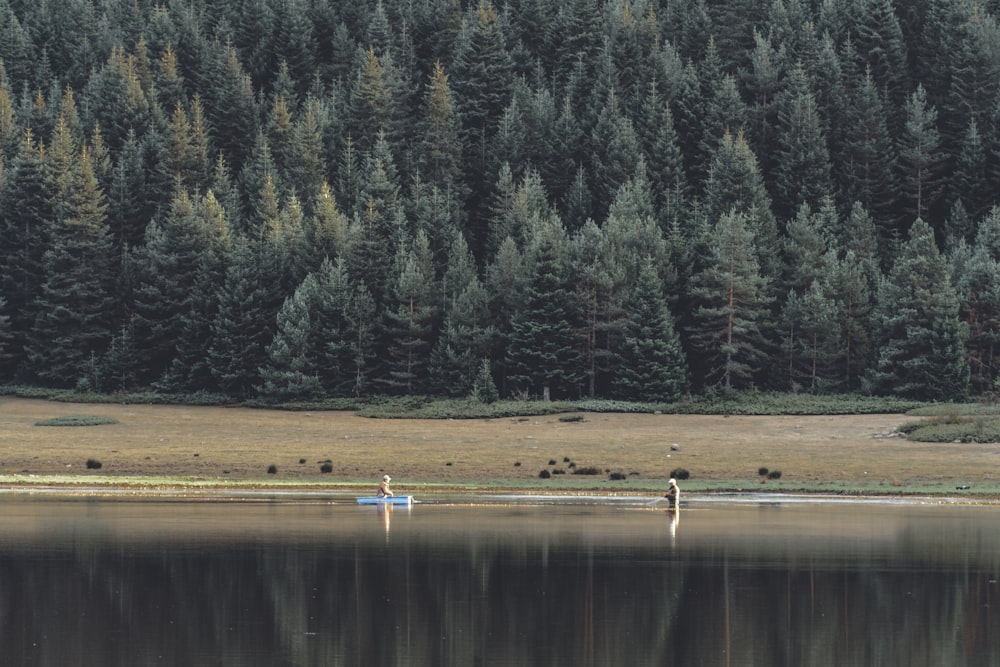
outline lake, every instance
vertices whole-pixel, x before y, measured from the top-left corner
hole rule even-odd
[[[0,496],[0,638],[4,665],[83,665],[379,665],[719,666],[1000,665],[1000,506],[760,496],[691,498],[678,513],[636,498],[439,497],[404,508],[359,507],[349,498],[324,495],[253,495],[191,500],[183,498],[76,497],[7,493]]]

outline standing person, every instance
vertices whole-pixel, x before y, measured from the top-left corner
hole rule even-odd
[[[378,498],[388,497],[393,497],[393,492],[389,489],[389,485],[391,478],[387,473],[383,477],[376,494]]]
[[[677,482],[675,478],[670,478],[668,485],[668,490],[664,497],[668,499],[668,504],[670,508],[679,508],[680,493],[678,485],[677,487]]]

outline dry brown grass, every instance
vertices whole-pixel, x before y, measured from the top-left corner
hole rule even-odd
[[[752,488],[869,490],[889,493],[955,490],[955,483],[970,484],[977,490],[1000,487],[996,474],[1000,445],[947,445],[915,443],[886,435],[911,418],[900,415],[737,417],[624,414],[585,414],[582,421],[566,422],[555,416],[485,420],[372,420],[341,412],[293,412],[239,408],[71,404],[5,397],[0,400],[0,477],[5,484],[29,484],[43,476],[57,475],[61,484],[135,478],[177,485],[194,478],[229,483],[366,486],[388,471],[398,489],[438,486],[536,490],[630,492],[661,488],[674,467],[690,470],[689,489]],[[118,424],[74,427],[36,427],[38,420],[80,414],[112,417]],[[577,466],[627,473],[625,482],[609,482],[607,476],[557,475],[546,481],[537,479],[540,469],[560,468],[571,474],[568,459]],[[760,466],[782,471],[782,477],[762,487],[757,472]],[[320,462],[329,459],[334,466],[331,474],[320,474]],[[87,458],[102,462],[101,470],[87,470]],[[268,465],[277,465],[277,475],[267,475]]]

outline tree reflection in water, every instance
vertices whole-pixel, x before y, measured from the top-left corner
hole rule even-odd
[[[680,513],[621,504],[521,505],[421,505],[410,510],[332,505],[327,502],[210,503],[8,500],[0,548],[0,624],[6,664],[31,665],[101,664],[418,665],[994,665],[1000,663],[1000,615],[991,613],[1000,567],[1000,527],[994,508],[692,504],[679,530]]]

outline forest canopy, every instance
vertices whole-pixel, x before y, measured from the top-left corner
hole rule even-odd
[[[818,392],[861,392],[948,401],[995,388],[1000,296],[1000,39],[996,0],[635,0],[411,0],[0,0],[0,382],[112,392],[143,388],[165,393],[207,392],[279,400],[379,394],[674,400],[686,394],[752,388]]]

